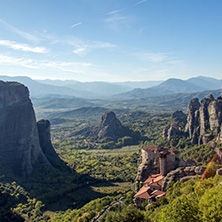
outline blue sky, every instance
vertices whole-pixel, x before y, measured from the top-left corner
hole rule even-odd
[[[84,0],[0,0],[0,75],[24,75],[36,79],[72,79],[82,81],[131,81],[164,80],[171,78],[187,79],[194,76],[202,75],[222,79],[222,0],[216,0]]]

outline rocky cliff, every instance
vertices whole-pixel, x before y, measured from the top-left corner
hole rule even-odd
[[[87,127],[77,131],[75,131],[68,135],[68,137],[74,137],[79,135],[83,135],[86,137],[95,137],[98,139],[108,138],[116,142],[117,142],[118,138],[121,138],[125,136],[131,136],[131,132],[132,133],[128,128],[123,126],[113,111],[106,111],[102,116],[100,123],[96,126],[91,127]]]
[[[201,176],[204,172],[206,168],[205,167],[197,166],[190,166],[182,168],[184,167],[177,168],[177,169],[170,172],[165,176],[162,182],[162,190],[165,191],[166,191],[169,186],[174,182],[179,181],[179,180],[183,182],[190,179],[197,177],[201,177]]]
[[[36,121],[35,115],[29,95],[28,89],[23,85],[19,83],[13,82],[4,82],[0,81],[0,149],[0,159],[1,163],[12,170],[15,174],[26,177],[31,175],[33,168],[37,165],[41,164],[51,166],[51,164],[45,155],[40,144],[41,141],[45,141],[44,137],[44,133],[39,136]],[[48,153],[48,149],[46,146],[42,148]]]
[[[55,167],[61,166],[64,165],[65,167],[64,163],[59,157],[55,151],[52,145],[51,140],[50,128],[50,124],[49,120],[45,120],[43,119],[37,122],[37,126],[39,138],[40,146],[44,154],[51,164]]]
[[[193,106],[192,105],[192,99],[189,104],[187,112],[188,113],[187,122],[186,126],[185,131],[188,132],[190,137],[193,144],[199,143],[200,144],[210,142],[208,141],[212,139],[220,133],[221,129],[220,129],[222,122],[222,97],[219,97],[216,99],[211,95],[201,100],[201,104],[197,99],[195,103],[197,105]],[[194,112],[193,119],[189,118]]]
[[[177,127],[175,127],[178,120],[171,118],[175,122],[171,126],[166,127],[163,132],[163,136],[169,140],[174,136],[182,132],[186,133],[190,138],[192,144],[205,144],[216,137],[220,142],[222,137],[222,127],[221,129],[222,121],[222,98],[221,96],[216,99],[210,94],[208,97],[201,100],[201,102],[196,98],[194,98],[189,102],[187,110],[186,121],[185,128],[181,130]],[[177,110],[177,114],[179,114],[178,112]]]
[[[107,137],[109,137],[113,139],[113,140],[117,140],[118,138],[122,136],[124,129],[124,128],[121,123],[117,118],[114,112],[110,111],[106,111],[103,115],[100,123],[96,128],[95,126],[94,132],[98,137],[100,139]]]

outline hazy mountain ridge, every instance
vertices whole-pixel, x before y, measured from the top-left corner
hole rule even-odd
[[[128,92],[116,95],[115,94],[115,98],[126,98],[130,99],[143,98],[160,96],[173,94],[180,93],[189,93],[198,92],[202,91],[219,89],[221,88],[222,80],[218,80],[213,78],[209,78],[200,76],[198,77],[192,78],[187,80],[175,79],[174,78],[166,80],[157,86],[145,89],[138,88]]]
[[[63,112],[52,113],[47,117],[51,119],[58,118],[74,118],[85,119],[89,118],[94,119],[99,119],[105,112],[110,110],[109,108],[99,107],[81,107],[83,108],[74,109],[69,111]],[[128,112],[128,110],[122,109],[112,109],[117,115]]]
[[[45,97],[41,98],[33,98],[32,101],[34,105],[36,108],[47,109],[53,109],[70,108],[76,108],[85,107],[94,106],[96,105],[92,102],[88,101],[84,99],[78,98],[62,98],[48,97]]]
[[[95,98],[110,100],[135,99],[161,96],[170,95],[178,93],[190,93],[199,92],[203,91],[210,90],[220,89],[222,84],[222,80],[202,76],[191,78],[187,80],[175,79],[169,79],[163,82],[159,81],[130,82],[117,82],[113,83],[109,82],[80,82],[73,80],[67,80],[63,81],[59,80],[32,80],[31,78],[23,76],[12,77],[6,76],[0,76],[0,79],[6,81],[15,81],[23,83],[25,85],[30,89],[30,93],[32,98],[40,97],[49,97],[59,98],[57,97],[70,98],[77,97],[82,98],[83,104],[87,103],[92,101],[83,101],[85,98],[92,99],[97,99]],[[147,88],[142,88],[149,85],[152,87]],[[159,84],[159,85],[154,86],[151,85]],[[141,88],[133,88],[138,86]]]
[[[88,93],[89,92],[77,90],[66,87],[60,86],[56,86],[40,83],[28,77],[24,76],[17,76],[13,77],[7,76],[0,76],[0,80],[7,81],[14,81],[19,82],[23,84],[29,88],[31,98],[32,97],[44,97],[50,95],[57,95],[55,96],[62,95],[68,97],[86,97],[90,95],[93,96],[93,94],[92,92]]]

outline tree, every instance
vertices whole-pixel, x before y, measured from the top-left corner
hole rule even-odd
[[[216,187],[210,189],[206,191],[204,195],[201,198],[199,202],[199,205],[200,211],[202,215],[202,220],[205,221],[209,221],[213,222],[222,221],[222,189],[220,186],[216,186]]]

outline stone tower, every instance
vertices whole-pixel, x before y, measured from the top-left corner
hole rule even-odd
[[[164,176],[167,174],[167,152],[163,151],[161,152],[160,153],[160,174]]]

